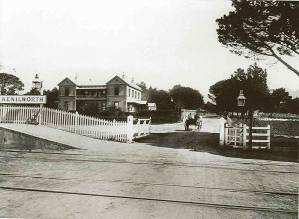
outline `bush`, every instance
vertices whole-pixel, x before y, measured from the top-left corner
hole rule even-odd
[[[282,119],[299,119],[299,115],[298,114],[284,113],[258,113],[257,117],[260,118],[267,118]]]
[[[110,120],[114,120],[114,119],[118,121],[127,121],[127,116],[131,113],[124,112],[119,109],[112,107],[110,108],[109,108],[105,111],[98,113],[97,116],[98,117],[102,119]]]
[[[147,118],[151,117],[152,124],[153,123],[157,124],[166,123],[173,123],[177,122],[179,117],[177,112],[173,111],[143,111],[135,114],[134,117],[143,118]]]
[[[254,125],[255,126],[265,126],[270,125],[271,129],[271,135],[278,135],[295,136],[299,136],[299,121],[278,121],[272,120],[274,121],[269,121],[255,120]]]

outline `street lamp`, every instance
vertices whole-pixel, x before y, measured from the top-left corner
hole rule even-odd
[[[239,108],[240,106],[241,110],[241,123],[243,131],[241,132],[243,132],[243,146],[247,145],[246,144],[246,136],[245,137],[244,135],[246,135],[246,131],[244,133],[244,127],[246,128],[244,116],[245,109],[246,97],[244,95],[243,90],[240,90],[239,95],[237,99],[237,104]],[[245,138],[245,143],[244,141]]]
[[[39,76],[40,75],[36,74],[34,80],[32,81],[32,85],[33,89],[34,89],[40,92],[41,95],[42,93],[42,82],[39,78]]]
[[[238,107],[242,108],[241,109],[242,125],[244,124],[244,109],[246,101],[246,97],[244,95],[243,90],[240,90],[240,91],[239,95],[237,99],[237,103]]]
[[[243,110],[242,111],[242,124],[243,126],[245,122],[244,115],[244,108],[246,100],[246,97],[244,95],[243,90],[240,90],[240,92],[238,98],[237,97],[238,105],[240,108],[241,106]],[[253,113],[252,109],[249,109],[248,113],[249,119],[249,146],[248,144],[249,149],[252,149],[252,135],[253,119]]]
[[[237,99],[237,103],[239,107],[244,107],[245,106],[246,98],[244,95],[243,90],[240,90],[240,91],[239,95]]]

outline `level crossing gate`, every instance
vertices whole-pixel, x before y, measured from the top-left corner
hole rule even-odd
[[[248,147],[249,139],[249,128],[246,124],[242,124],[239,126],[233,126],[226,124],[225,123],[224,130],[224,144],[227,145],[237,148],[246,148]],[[252,127],[252,148],[257,148],[255,149],[264,148],[270,149],[270,125],[269,125],[265,127]]]

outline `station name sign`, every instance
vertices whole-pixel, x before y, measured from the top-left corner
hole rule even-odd
[[[45,104],[46,102],[46,96],[44,95],[0,95],[0,103],[5,104]]]

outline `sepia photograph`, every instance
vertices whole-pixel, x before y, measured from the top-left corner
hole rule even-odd
[[[22,218],[71,219],[75,218],[134,219],[298,219],[299,169],[299,1],[277,0],[81,0],[76,1],[58,0],[0,0],[0,218]]]

